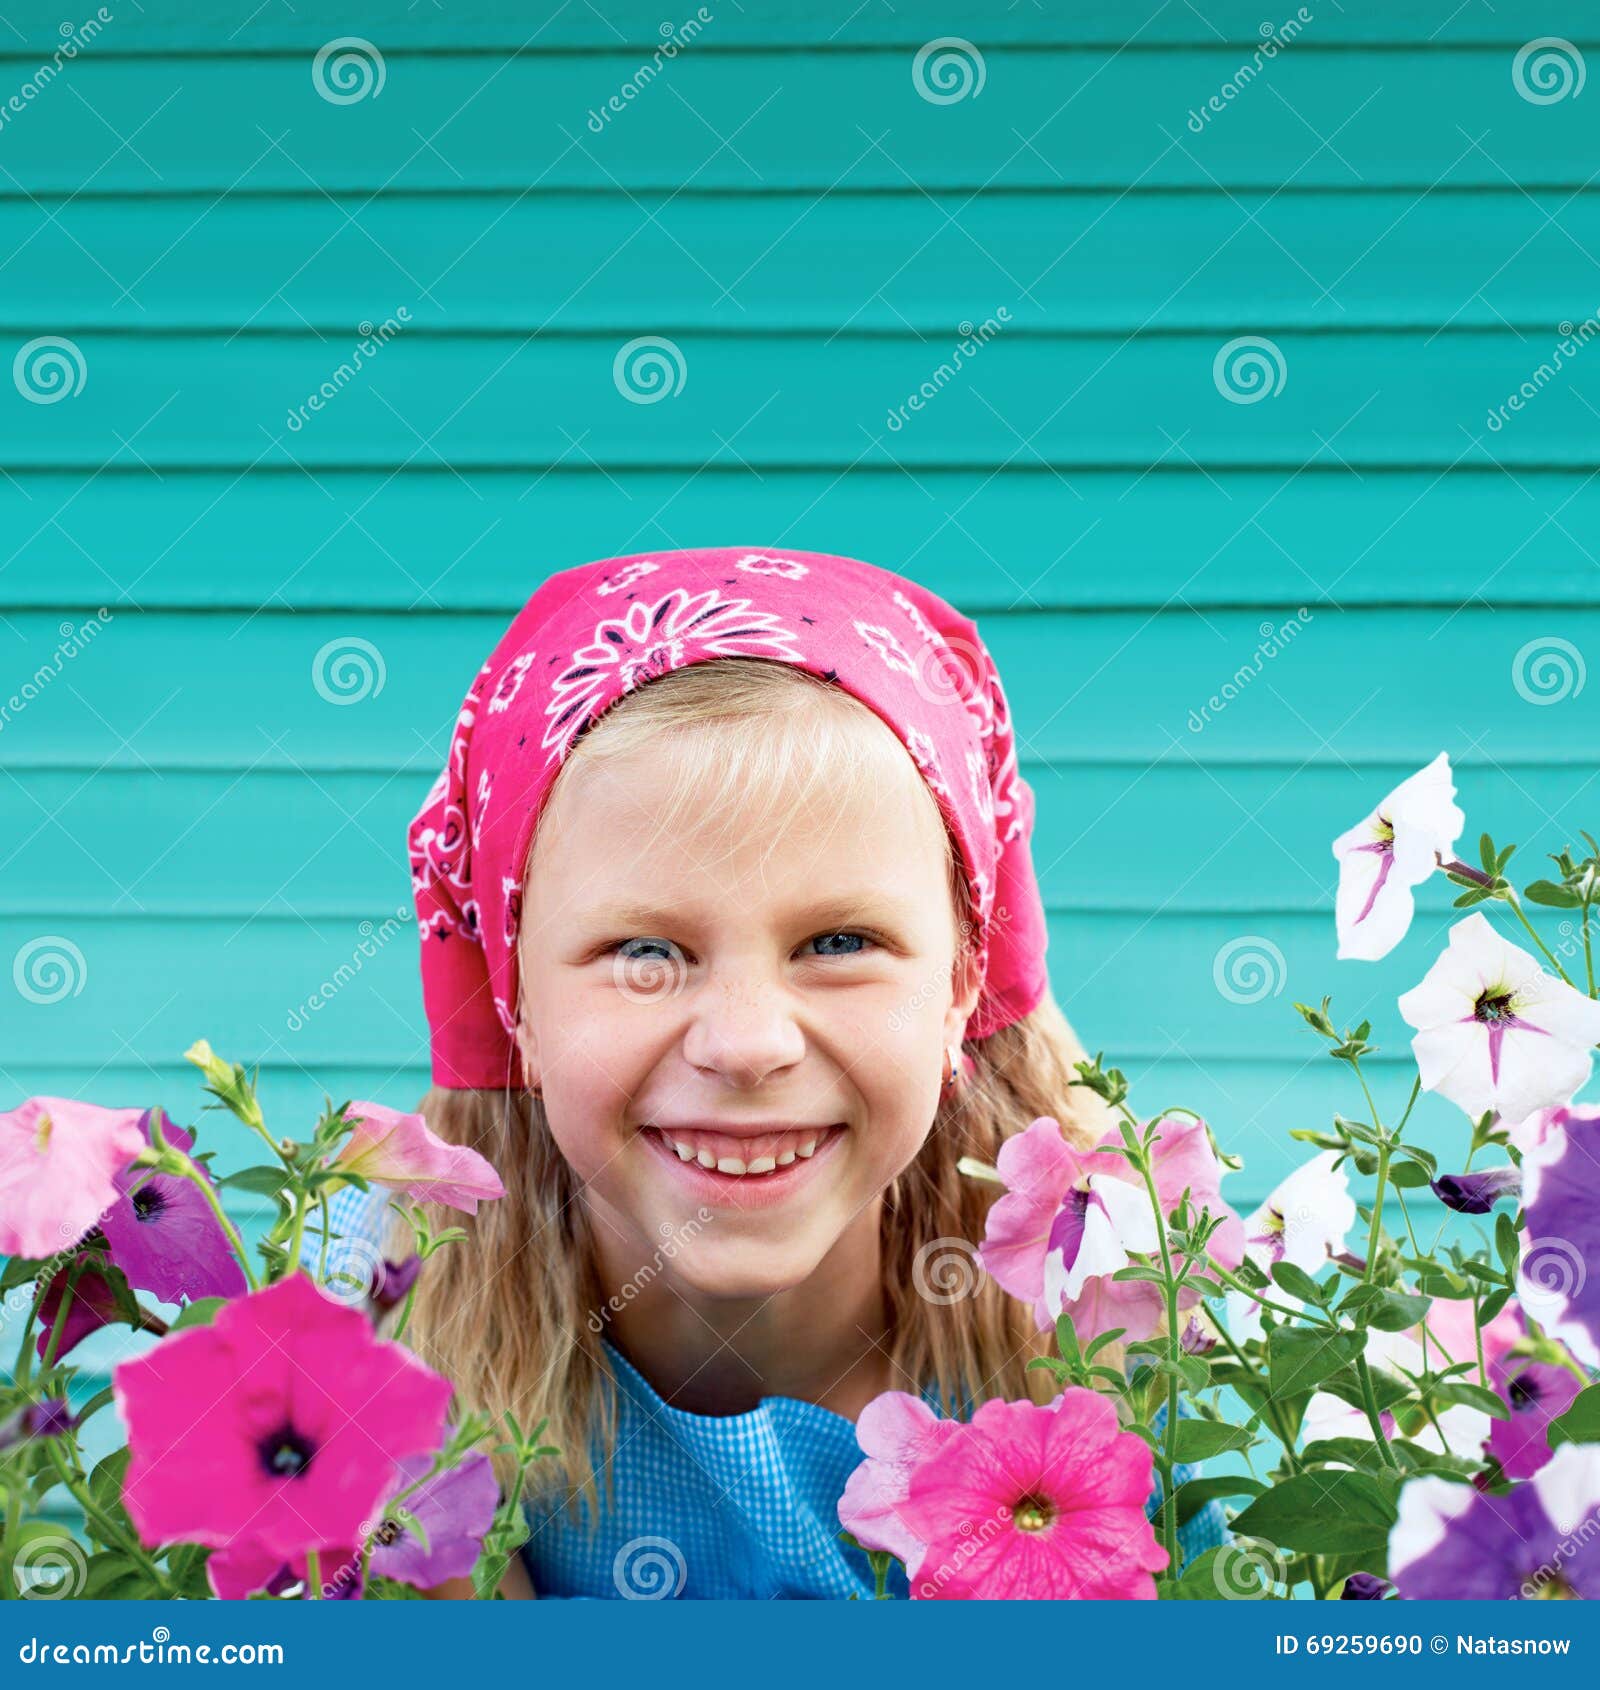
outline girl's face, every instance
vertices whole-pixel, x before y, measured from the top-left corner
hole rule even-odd
[[[719,816],[697,816],[687,832],[662,833],[658,820],[676,789],[676,758],[660,752],[571,768],[542,820],[530,860],[519,944],[522,1055],[529,1084],[538,1084],[556,1144],[582,1183],[605,1278],[628,1277],[646,1265],[684,1290],[714,1297],[767,1296],[805,1281],[848,1230],[875,1240],[880,1194],[917,1154],[936,1114],[944,1047],[959,1041],[979,991],[968,967],[952,982],[958,935],[945,867],[943,827],[910,757],[883,729],[871,799],[822,812],[777,805],[778,831]]]

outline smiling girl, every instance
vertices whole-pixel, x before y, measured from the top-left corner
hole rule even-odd
[[[836,1503],[860,1454],[853,1421],[878,1393],[902,1389],[963,1417],[989,1396],[1049,1398],[1027,1361],[1046,1349],[1028,1308],[982,1275],[969,1254],[996,1190],[958,1172],[963,1155],[992,1165],[1003,1139],[1048,1113],[1083,1147],[1111,1125],[1097,1098],[1071,1083],[1082,1048],[1047,990],[1044,917],[1030,857],[1033,794],[1019,775],[1006,695],[975,625],[917,584],[849,558],[722,549],[607,560],[555,575],[536,592],[480,671],[460,713],[446,767],[409,832],[435,1083],[420,1107],[434,1131],[489,1158],[508,1192],[465,1222],[469,1239],[429,1261],[405,1340],[457,1385],[458,1405],[540,1421],[561,1453],[532,1472],[529,1540],[502,1590],[512,1596],[845,1596],[873,1591],[866,1555],[840,1541]],[[336,1203],[342,1230],[375,1236],[384,1199],[348,1190]],[[1216,1504],[1184,1528],[1186,1552],[1219,1540]]]

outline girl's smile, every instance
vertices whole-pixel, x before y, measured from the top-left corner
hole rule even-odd
[[[823,1176],[839,1140],[850,1130],[844,1122],[827,1126],[778,1129],[741,1128],[737,1131],[643,1126],[637,1135],[646,1153],[655,1156],[683,1186],[689,1198],[704,1205],[749,1209],[782,1203]]]

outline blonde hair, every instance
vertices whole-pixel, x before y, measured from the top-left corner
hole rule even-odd
[[[545,1440],[561,1450],[530,1473],[530,1487],[559,1489],[569,1507],[597,1521],[602,1497],[591,1449],[602,1454],[605,1507],[611,1506],[610,1456],[615,1444],[617,1386],[592,1314],[603,1306],[578,1182],[553,1140],[541,1100],[529,1092],[433,1088],[418,1106],[435,1134],[481,1152],[501,1173],[507,1194],[470,1217],[439,1209],[436,1225],[462,1225],[469,1237],[432,1258],[421,1275],[405,1342],[456,1385],[456,1409],[515,1414],[525,1429],[545,1419]],[[1048,1400],[1055,1387],[1048,1374],[1025,1365],[1049,1348],[1049,1335],[1037,1333],[1031,1310],[953,1252],[982,1239],[985,1215],[1000,1189],[957,1172],[963,1155],[993,1165],[1003,1140],[1041,1115],[1054,1115],[1073,1144],[1087,1148],[1114,1124],[1107,1106],[1073,1079],[1084,1049],[1049,993],[1032,1013],[984,1039],[964,1043],[977,1071],[943,1093],[919,1155],[884,1192],[881,1241],[895,1386],[915,1392],[934,1385],[950,1414],[994,1396]],[[686,770],[677,808],[711,816],[720,800],[747,821],[760,793],[778,794],[793,774],[848,816],[851,782],[881,776],[884,723],[853,694],[791,665],[759,658],[715,659],[670,672],[624,696],[575,744],[550,794],[546,816],[557,817],[559,792],[571,769],[669,742]],[[943,836],[961,966],[973,933],[966,877],[932,795],[919,775],[916,784]],[[495,1458],[503,1489],[513,1477],[506,1457]]]

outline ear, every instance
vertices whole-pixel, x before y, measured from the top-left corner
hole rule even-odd
[[[944,1017],[944,1044],[959,1046],[964,1037],[967,1024],[977,1005],[983,984],[982,975],[970,950],[964,947],[958,954],[953,971],[953,1000]]]
[[[523,1089],[538,1092],[540,1085],[540,1075],[537,1039],[527,1018],[519,1014],[516,1028],[515,1039],[520,1059]]]

